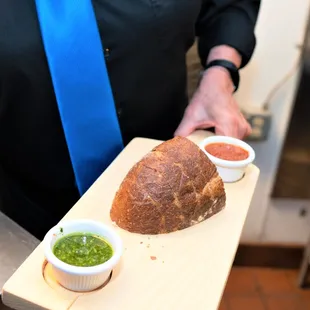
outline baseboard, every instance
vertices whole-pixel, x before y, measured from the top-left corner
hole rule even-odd
[[[281,268],[285,269],[294,268],[300,268],[304,251],[304,246],[300,245],[288,245],[270,244],[266,245],[256,244],[240,244],[237,251],[234,262],[234,266],[262,267]]]

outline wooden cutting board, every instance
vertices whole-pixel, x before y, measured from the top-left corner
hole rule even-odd
[[[104,287],[93,292],[85,293],[77,293],[66,290],[56,283],[48,265],[44,264],[44,255],[41,243],[6,283],[3,288],[3,299],[4,303],[14,309],[34,310],[38,309],[73,310],[83,309],[92,310],[106,309],[117,310],[184,310],[192,309],[197,310],[217,310],[232,264],[252,197],[259,175],[259,169],[252,164],[248,169],[244,178],[239,182],[225,185],[227,200],[226,208],[211,218],[199,224],[181,231],[165,235],[149,236],[129,233],[115,226],[124,243],[124,254],[119,265],[113,272],[110,282]],[[75,219],[84,218],[97,220],[113,225],[108,214],[116,191],[129,169],[144,155],[161,142],[156,140],[135,138],[125,149],[87,192],[66,215],[63,219]],[[190,138],[196,142],[201,141],[209,133],[199,132]]]

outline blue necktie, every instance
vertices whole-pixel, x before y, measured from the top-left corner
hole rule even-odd
[[[92,5],[91,0],[36,0],[36,6],[45,50],[61,119],[78,189],[81,195],[86,191],[123,148],[123,143],[104,57],[103,49]]]

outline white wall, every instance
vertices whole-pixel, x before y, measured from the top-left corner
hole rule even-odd
[[[300,55],[300,51],[296,46],[303,43],[310,5],[310,0],[263,0],[260,14],[256,30],[257,40],[257,46],[251,62],[246,68],[241,71],[241,86],[236,97],[241,106],[250,104],[261,106],[269,92],[278,81],[291,70]],[[290,117],[296,89],[299,81],[299,70],[296,70],[296,74],[284,85],[274,98],[271,106],[274,117],[269,139],[265,142],[252,143],[257,155],[256,165],[261,169],[261,175],[242,235],[242,242],[253,241],[305,242],[310,226],[304,223],[310,223],[309,217],[301,219],[298,214],[298,208],[291,207],[288,202],[284,208],[279,208],[278,204],[270,200],[270,195],[273,185],[281,151],[285,137]],[[310,205],[306,206],[310,212]],[[298,226],[295,230],[292,225]]]
[[[261,240],[265,242],[278,243],[305,244],[309,238],[310,220],[310,201],[308,200],[275,199],[270,201],[264,224],[262,231]],[[301,210],[307,211],[305,215],[301,217]]]

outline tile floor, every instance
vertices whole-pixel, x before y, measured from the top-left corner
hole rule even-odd
[[[296,284],[298,271],[289,269],[272,269],[264,268],[234,267],[230,273],[219,310],[310,310],[310,289],[306,290],[299,289]]]

